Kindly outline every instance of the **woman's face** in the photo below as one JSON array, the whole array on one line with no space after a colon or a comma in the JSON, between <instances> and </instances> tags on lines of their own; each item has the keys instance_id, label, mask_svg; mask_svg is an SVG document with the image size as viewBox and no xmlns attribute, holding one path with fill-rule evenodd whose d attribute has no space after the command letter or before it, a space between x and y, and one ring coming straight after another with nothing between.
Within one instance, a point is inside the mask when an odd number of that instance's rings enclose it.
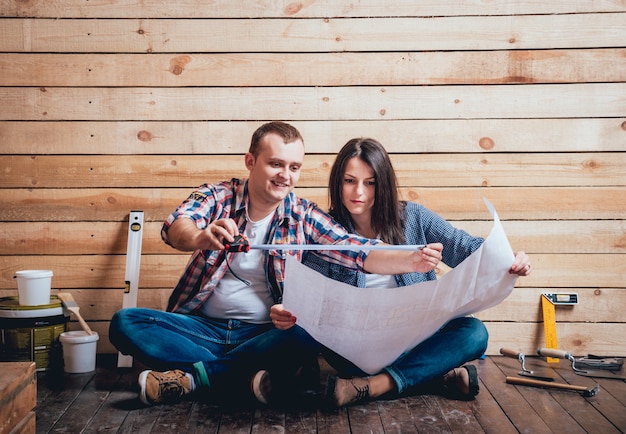
<instances>
[{"instance_id":1,"label":"woman's face","mask_svg":"<svg viewBox=\"0 0 626 434\"><path fill-rule=\"evenodd\" d=\"M371 214L375 199L376 180L373 170L370 166L357 157L353 157L347 163L343 177L342 194L342 203L352 216L369 217Z\"/></svg>"}]
</instances>

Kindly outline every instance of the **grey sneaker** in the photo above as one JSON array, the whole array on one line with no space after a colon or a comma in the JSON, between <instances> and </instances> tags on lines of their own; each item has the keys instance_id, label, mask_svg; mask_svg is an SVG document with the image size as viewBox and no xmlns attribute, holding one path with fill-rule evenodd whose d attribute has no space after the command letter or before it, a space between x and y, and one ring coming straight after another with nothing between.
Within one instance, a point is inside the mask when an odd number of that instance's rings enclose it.
<instances>
[{"instance_id":1,"label":"grey sneaker","mask_svg":"<svg viewBox=\"0 0 626 434\"><path fill-rule=\"evenodd\" d=\"M270 401L272 390L272 386L270 374L267 370L260 370L252 377L250 386L251 390L255 397L257 401L263 404L268 404Z\"/></svg>"},{"instance_id":2,"label":"grey sneaker","mask_svg":"<svg viewBox=\"0 0 626 434\"><path fill-rule=\"evenodd\" d=\"M357 377L350 379L344 379L333 376L329 376L327 381L326 394L326 398L329 403L336 407L341 407L355 404L366 401L370 399L369 386L369 377Z\"/></svg>"},{"instance_id":3,"label":"grey sneaker","mask_svg":"<svg viewBox=\"0 0 626 434\"><path fill-rule=\"evenodd\" d=\"M178 402L183 396L191 392L191 382L184 372L179 370L175 370L162 372L146 370L140 373L138 380L140 391L139 397L142 402L147 405L154 405Z\"/></svg>"}]
</instances>

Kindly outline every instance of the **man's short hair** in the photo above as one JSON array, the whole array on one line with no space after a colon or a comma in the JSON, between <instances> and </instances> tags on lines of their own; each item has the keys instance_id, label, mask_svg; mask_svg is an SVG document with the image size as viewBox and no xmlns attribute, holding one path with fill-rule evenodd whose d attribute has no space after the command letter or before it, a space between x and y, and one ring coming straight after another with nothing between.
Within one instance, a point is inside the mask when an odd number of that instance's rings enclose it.
<instances>
[{"instance_id":1,"label":"man's short hair","mask_svg":"<svg viewBox=\"0 0 626 434\"><path fill-rule=\"evenodd\" d=\"M291 125L280 121L274 121L262 125L253 133L249 150L248 152L255 157L257 157L260 151L260 141L268 134L272 133L281 137L285 143L290 143L299 140L305 143L299 131Z\"/></svg>"}]
</instances>

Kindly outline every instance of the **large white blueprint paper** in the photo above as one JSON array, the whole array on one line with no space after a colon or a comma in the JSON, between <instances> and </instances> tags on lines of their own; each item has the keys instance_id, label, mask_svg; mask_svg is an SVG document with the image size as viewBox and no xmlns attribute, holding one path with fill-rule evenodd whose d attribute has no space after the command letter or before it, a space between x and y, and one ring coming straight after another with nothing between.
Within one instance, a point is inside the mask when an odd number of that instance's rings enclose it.
<instances>
[{"instance_id":1,"label":"large white blueprint paper","mask_svg":"<svg viewBox=\"0 0 626 434\"><path fill-rule=\"evenodd\" d=\"M412 348L429 337L451 319L484 310L500 303L512 292L518 276L507 273L514 261L514 255L494 207L485 199L486 204L494 220L494 226L482 246L460 264L437 280L396 288L359 288L330 279L307 267L291 256L287 257L283 304L285 308L297 317L297 323L319 342L351 361L368 374L374 374L389 365L407 350Z\"/></svg>"}]
</instances>

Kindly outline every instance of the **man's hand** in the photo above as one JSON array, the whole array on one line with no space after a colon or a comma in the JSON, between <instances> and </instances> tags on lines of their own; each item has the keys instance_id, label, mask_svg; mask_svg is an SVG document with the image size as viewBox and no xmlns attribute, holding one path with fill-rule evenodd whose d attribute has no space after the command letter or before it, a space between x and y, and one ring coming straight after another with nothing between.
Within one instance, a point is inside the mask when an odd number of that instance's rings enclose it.
<instances>
[{"instance_id":1,"label":"man's hand","mask_svg":"<svg viewBox=\"0 0 626 434\"><path fill-rule=\"evenodd\" d=\"M220 219L212 222L204 229L199 229L196 225L194 221L188 218L179 218L170 227L168 231L168 237L170 242L176 249L184 251L207 250L220 250L224 249L224 241L232 242L235 236L239 234L238 228L234 220L228 218L224 219Z\"/></svg>"},{"instance_id":2,"label":"man's hand","mask_svg":"<svg viewBox=\"0 0 626 434\"><path fill-rule=\"evenodd\" d=\"M274 325L277 329L284 330L288 329L293 326L296 322L296 317L292 315L289 311L285 310L282 304L276 304L270 307L270 317Z\"/></svg>"}]
</instances>

